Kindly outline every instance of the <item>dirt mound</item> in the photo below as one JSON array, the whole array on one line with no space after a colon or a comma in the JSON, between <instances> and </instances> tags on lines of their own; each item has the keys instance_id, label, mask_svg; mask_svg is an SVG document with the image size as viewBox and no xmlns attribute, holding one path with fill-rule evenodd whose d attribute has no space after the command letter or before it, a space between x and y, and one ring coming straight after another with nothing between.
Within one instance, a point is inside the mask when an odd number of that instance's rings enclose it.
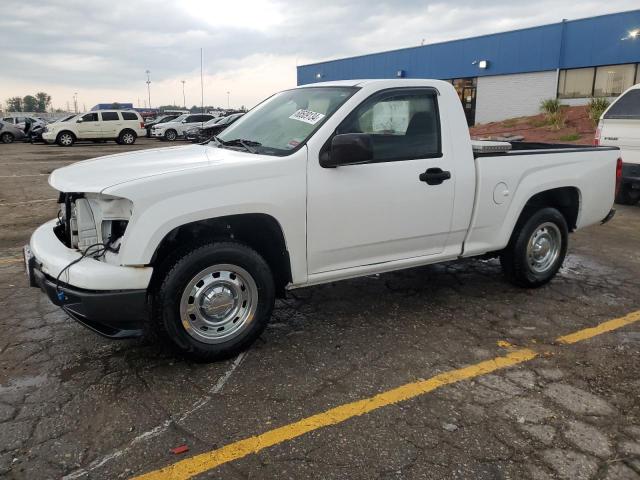
<instances>
[{"instance_id":1,"label":"dirt mound","mask_svg":"<svg viewBox=\"0 0 640 480\"><path fill-rule=\"evenodd\" d=\"M472 139L484 139L500 137L519 136L524 137L523 141L532 142L561 143L592 144L594 137L595 127L589 118L585 105L575 107L563 107L565 122L564 127L557 129L548 123L543 114L533 116L513 118L499 122L493 122L485 124L480 124L470 128Z\"/></svg>"}]
</instances>

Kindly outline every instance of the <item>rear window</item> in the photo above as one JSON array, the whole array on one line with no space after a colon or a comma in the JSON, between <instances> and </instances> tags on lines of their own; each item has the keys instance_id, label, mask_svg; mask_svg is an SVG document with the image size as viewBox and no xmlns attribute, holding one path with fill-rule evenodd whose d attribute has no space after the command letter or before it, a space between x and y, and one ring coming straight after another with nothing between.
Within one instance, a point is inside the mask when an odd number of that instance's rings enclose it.
<instances>
[{"instance_id":1,"label":"rear window","mask_svg":"<svg viewBox=\"0 0 640 480\"><path fill-rule=\"evenodd\" d=\"M118 121L119 117L117 112L102 112L101 114L103 122L104 121Z\"/></svg>"},{"instance_id":2,"label":"rear window","mask_svg":"<svg viewBox=\"0 0 640 480\"><path fill-rule=\"evenodd\" d=\"M123 121L124 120L138 120L138 117L136 113L132 112L122 112Z\"/></svg>"},{"instance_id":3,"label":"rear window","mask_svg":"<svg viewBox=\"0 0 640 480\"><path fill-rule=\"evenodd\" d=\"M618 99L610 108L604 116L605 119L640 119L640 89L634 89L629 91Z\"/></svg>"}]
</instances>

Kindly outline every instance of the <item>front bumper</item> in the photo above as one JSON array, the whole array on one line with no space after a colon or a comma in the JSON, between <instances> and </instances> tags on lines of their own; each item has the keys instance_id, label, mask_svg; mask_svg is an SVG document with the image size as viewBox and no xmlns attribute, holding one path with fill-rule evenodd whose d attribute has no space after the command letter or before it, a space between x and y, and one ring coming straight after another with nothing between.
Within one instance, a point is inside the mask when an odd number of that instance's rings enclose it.
<instances>
[{"instance_id":1,"label":"front bumper","mask_svg":"<svg viewBox=\"0 0 640 480\"><path fill-rule=\"evenodd\" d=\"M142 336L142 326L147 314L146 304L147 300L146 290L150 280L152 268L148 267L137 268L113 265L90 258L84 258L63 273L57 285L56 278L62 269L81 256L79 252L68 248L60 242L53 231L56 220L44 224L33 233L30 244L25 250L25 262L30 285L41 289L55 305L59 306L71 317L83 325L106 337L113 338L128 338Z\"/></svg>"},{"instance_id":2,"label":"front bumper","mask_svg":"<svg viewBox=\"0 0 640 480\"><path fill-rule=\"evenodd\" d=\"M68 315L79 323L97 333L108 338L117 339L140 337L143 333L143 323L147 314L146 305L146 290L124 291L87 291L70 287L64 284L56 285L55 279L47 277L41 270L35 257L30 257L27 261L28 277L32 285L41 289L49 298L52 303L62 308Z\"/></svg>"},{"instance_id":3,"label":"front bumper","mask_svg":"<svg viewBox=\"0 0 640 480\"><path fill-rule=\"evenodd\" d=\"M151 138L152 137L159 138L163 138L165 133L165 131L163 130L154 130L152 129L150 133Z\"/></svg>"}]
</instances>

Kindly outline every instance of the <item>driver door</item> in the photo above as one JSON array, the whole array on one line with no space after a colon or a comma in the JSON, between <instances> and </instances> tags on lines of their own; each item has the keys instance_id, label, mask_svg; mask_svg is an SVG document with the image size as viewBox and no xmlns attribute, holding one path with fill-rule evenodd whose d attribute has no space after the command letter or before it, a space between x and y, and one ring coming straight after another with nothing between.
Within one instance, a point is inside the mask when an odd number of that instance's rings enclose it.
<instances>
[{"instance_id":1,"label":"driver door","mask_svg":"<svg viewBox=\"0 0 640 480\"><path fill-rule=\"evenodd\" d=\"M373 148L373 159L365 163L327 168L320 167L318 158L309 158L307 219L308 274L314 274L423 256L436 255L444 250L450 230L453 209L455 178L449 155L443 152L436 91L426 88L404 88L379 92L361 104L344 120L335 133L364 133L371 137ZM451 177L435 184L428 179L430 169L440 169ZM330 139L321 152L331 144Z\"/></svg>"},{"instance_id":2,"label":"driver door","mask_svg":"<svg viewBox=\"0 0 640 480\"><path fill-rule=\"evenodd\" d=\"M89 112L81 117L82 121L77 123L76 126L79 139L97 139L101 137L101 129L98 114L97 112Z\"/></svg>"}]
</instances>

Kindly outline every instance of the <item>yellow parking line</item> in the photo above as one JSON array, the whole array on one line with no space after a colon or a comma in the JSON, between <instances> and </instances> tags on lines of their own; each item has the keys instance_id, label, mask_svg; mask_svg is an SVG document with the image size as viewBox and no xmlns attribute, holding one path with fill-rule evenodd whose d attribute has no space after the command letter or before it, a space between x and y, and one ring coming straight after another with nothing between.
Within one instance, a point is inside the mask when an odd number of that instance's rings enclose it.
<instances>
[{"instance_id":1,"label":"yellow parking line","mask_svg":"<svg viewBox=\"0 0 640 480\"><path fill-rule=\"evenodd\" d=\"M640 311L636 311L625 316L604 322L594 327L585 329L563 336L557 338L556 341L563 344L573 344L620 328L640 320Z\"/></svg>"},{"instance_id":2,"label":"yellow parking line","mask_svg":"<svg viewBox=\"0 0 640 480\"><path fill-rule=\"evenodd\" d=\"M0 258L0 265L5 264L17 263L25 261L20 257L16 257L14 258Z\"/></svg>"},{"instance_id":3,"label":"yellow parking line","mask_svg":"<svg viewBox=\"0 0 640 480\"><path fill-rule=\"evenodd\" d=\"M530 349L522 348L501 356L459 369L442 373L428 379L409 383L368 398L342 405L295 422L227 445L215 450L196 455L160 469L133 478L133 480L167 480L186 479L264 449L301 436L309 432L340 423L383 407L422 395L444 386L483 375L529 361L537 357L538 353ZM605 322L600 325L557 338L556 342L563 344L575 343L622 327L640 320L640 310L623 317Z\"/></svg>"}]
</instances>

